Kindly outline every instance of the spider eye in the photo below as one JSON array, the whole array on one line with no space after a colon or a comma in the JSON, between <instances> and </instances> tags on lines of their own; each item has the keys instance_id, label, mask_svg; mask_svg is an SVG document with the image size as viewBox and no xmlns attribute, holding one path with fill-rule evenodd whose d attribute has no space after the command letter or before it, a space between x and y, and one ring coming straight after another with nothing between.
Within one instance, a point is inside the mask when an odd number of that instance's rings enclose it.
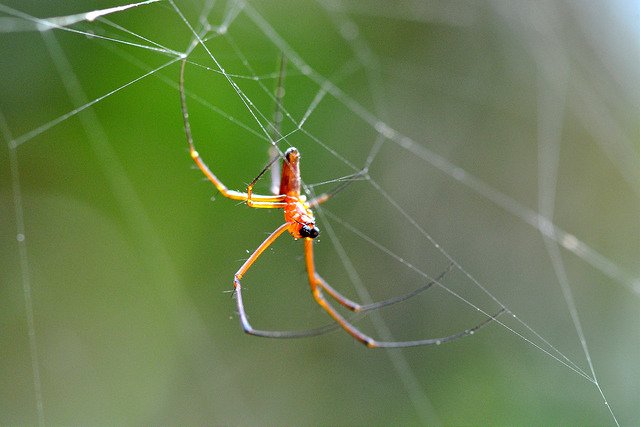
<instances>
[{"instance_id":1,"label":"spider eye","mask_svg":"<svg viewBox=\"0 0 640 427\"><path fill-rule=\"evenodd\" d=\"M319 230L317 227L313 226L303 225L300 229L299 234L300 232L301 237L305 238L309 237L310 238L316 238L319 234Z\"/></svg>"}]
</instances>

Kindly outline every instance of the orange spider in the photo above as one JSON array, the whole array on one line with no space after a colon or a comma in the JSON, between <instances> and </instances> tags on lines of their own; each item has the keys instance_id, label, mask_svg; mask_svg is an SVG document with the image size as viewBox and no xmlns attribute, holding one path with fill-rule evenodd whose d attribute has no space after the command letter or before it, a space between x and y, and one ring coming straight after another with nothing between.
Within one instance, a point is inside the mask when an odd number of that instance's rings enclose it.
<instances>
[{"instance_id":1,"label":"orange spider","mask_svg":"<svg viewBox=\"0 0 640 427\"><path fill-rule=\"evenodd\" d=\"M276 208L283 209L285 222L267 237L250 256L234 275L233 283L237 300L237 307L242 327L247 334L273 338L293 338L316 335L336 329L335 323L319 328L302 331L267 331L253 328L249 322L243 303L241 279L260 256L278 237L286 231L295 239L304 239L305 262L312 293L315 300L347 333L370 348L383 347L405 347L438 344L456 339L471 334L500 315L504 309L472 328L446 337L406 341L377 341L362 332L340 314L325 298L324 291L339 304L354 312L365 312L394 304L410 298L424 291L440 280L449 270L451 266L437 278L411 292L387 300L365 305L354 302L341 294L328 284L316 271L313 253L313 241L320 233L311 209L327 201L338 191L344 188L344 183L332 192L323 194L309 201L301 194L300 161L300 152L292 146L284 153L280 183L278 194L268 195L252 194L254 185L274 163L279 157L273 159L248 186L246 192L231 191L215 176L201 158L194 145L189 122L184 87L184 74L186 59L181 62L180 81L180 92L185 132L191 156L197 166L222 195L230 199L246 202L248 206L255 208Z\"/></svg>"}]
</instances>

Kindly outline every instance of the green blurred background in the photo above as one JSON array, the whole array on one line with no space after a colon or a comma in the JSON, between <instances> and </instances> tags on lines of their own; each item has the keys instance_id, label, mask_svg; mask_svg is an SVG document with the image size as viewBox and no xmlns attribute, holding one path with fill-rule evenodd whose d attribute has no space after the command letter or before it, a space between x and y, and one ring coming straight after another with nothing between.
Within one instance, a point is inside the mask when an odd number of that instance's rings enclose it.
<instances>
[{"instance_id":1,"label":"green blurred background","mask_svg":"<svg viewBox=\"0 0 640 427\"><path fill-rule=\"evenodd\" d=\"M406 292L445 270L449 262L436 243L520 320L505 317L474 335L446 345L399 350L367 350L342 331L302 340L272 340L246 336L240 329L231 292L233 275L251 251L283 220L281 211L253 210L219 196L193 167L186 147L179 102L177 52L185 52L194 36L170 2L161 1L69 26L71 30L36 31L16 11L38 18L67 16L123 4L115 1L15 1L0 4L0 106L4 144L0 160L0 424L8 425L50 424L281 425L487 424L615 425L604 398L621 424L632 425L640 421L640 305L638 285L639 227L639 10L637 2L615 1L597 6L570 2L366 2L336 1L176 2L176 7L196 30L228 23L227 33L208 32L206 46L251 102L264 127L271 118L280 51L288 57L285 108L297 124L320 94L301 131L285 118L281 148L293 145L301 149L303 177L313 191L323 192L373 158L369 180L356 181L317 213L322 234L316 242L316 268L334 286L354 299L380 299ZM186 79L193 132L202 157L229 187L241 190L267 163L269 143L256 120L201 46L190 53ZM324 325L329 319L309 295L300 243L284 235L245 276L245 298L252 322L258 328L299 329ZM437 286L422 296L383 311L384 324L397 339L439 337L473 326L485 317ZM494 313L500 306L457 267L442 283L485 312ZM576 309L600 388L565 365L573 363L593 377L562 289L564 282ZM534 211L577 238L603 258L558 235L569 251L543 238ZM25 289L30 289L37 351L31 349ZM408 138L387 139L358 110ZM391 257L344 226L349 223L389 250ZM379 337L375 317L358 321L358 326ZM26 257L15 237L23 219ZM40 376L41 400L34 384L34 355ZM23 217L16 212L15 195L22 201ZM567 359L546 348L543 338L561 352ZM11 173L12 157L19 173L19 183ZM262 180L258 192L268 192L269 180ZM64 114L98 101L67 118ZM306 76L301 62L315 71Z\"/></svg>"}]
</instances>

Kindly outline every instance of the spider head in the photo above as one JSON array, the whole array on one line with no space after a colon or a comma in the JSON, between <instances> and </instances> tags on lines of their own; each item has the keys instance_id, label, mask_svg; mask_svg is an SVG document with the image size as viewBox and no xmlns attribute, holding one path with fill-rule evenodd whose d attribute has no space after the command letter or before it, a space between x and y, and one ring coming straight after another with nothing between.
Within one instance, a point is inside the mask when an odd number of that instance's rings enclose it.
<instances>
[{"instance_id":1,"label":"spider head","mask_svg":"<svg viewBox=\"0 0 640 427\"><path fill-rule=\"evenodd\" d=\"M315 225L311 224L312 225L306 225L306 224L301 227L300 226L299 232L300 236L304 238L309 238L313 239L317 237L319 234L319 230Z\"/></svg>"}]
</instances>

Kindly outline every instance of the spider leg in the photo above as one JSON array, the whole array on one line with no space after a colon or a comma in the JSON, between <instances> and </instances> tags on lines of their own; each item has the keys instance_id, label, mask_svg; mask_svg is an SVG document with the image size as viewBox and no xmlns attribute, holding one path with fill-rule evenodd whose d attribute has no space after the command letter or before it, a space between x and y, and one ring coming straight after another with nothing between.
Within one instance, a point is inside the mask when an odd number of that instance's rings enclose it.
<instances>
[{"instance_id":1,"label":"spider leg","mask_svg":"<svg viewBox=\"0 0 640 427\"><path fill-rule=\"evenodd\" d=\"M275 108L272 129L272 144L269 149L269 157L273 159L279 157L279 151L277 147L277 143L282 136L281 133L281 127L283 116L283 98L285 94L284 85L284 81L286 73L286 64L287 60L285 55L281 53L280 58L280 67L275 94ZM270 168L271 180L271 192L274 194L278 194L281 180L281 170L276 163L272 163Z\"/></svg>"},{"instance_id":2,"label":"spider leg","mask_svg":"<svg viewBox=\"0 0 640 427\"><path fill-rule=\"evenodd\" d=\"M186 60L185 58L181 63L179 88L180 86L180 91L181 105L183 116L184 127L191 157L199 168L209 181L211 181L221 194L229 199L245 201L252 207L263 208L281 208L285 205L284 200L286 195L254 195L249 192L246 193L230 190L215 176L204 162L195 148L191 131L184 87L184 75ZM263 171L252 184L264 173Z\"/></svg>"},{"instance_id":3,"label":"spider leg","mask_svg":"<svg viewBox=\"0 0 640 427\"><path fill-rule=\"evenodd\" d=\"M339 184L331 190L316 197L309 201L309 206L312 208L316 207L324 203L330 199L338 193L343 190L359 178L367 174L367 170L363 169L356 173L347 177Z\"/></svg>"},{"instance_id":4,"label":"spider leg","mask_svg":"<svg viewBox=\"0 0 640 427\"><path fill-rule=\"evenodd\" d=\"M355 311L370 310L403 301L424 290L420 288L408 294L377 303L366 305L360 305L344 297L332 288L316 273L313 255L313 239L305 238L305 256L308 274L313 296L317 303L348 333L353 337L370 348L394 348L430 345L436 345L461 338L472 334L479 329L494 320L507 309L501 308L497 313L475 326L458 333L438 338L404 341L378 341L365 334L342 316L327 300L324 296L323 289L327 292L342 305ZM431 283L422 287L429 287Z\"/></svg>"},{"instance_id":5,"label":"spider leg","mask_svg":"<svg viewBox=\"0 0 640 427\"><path fill-rule=\"evenodd\" d=\"M350 299L343 295L326 282L326 280L315 271L313 256L312 242L308 243L305 240L305 254L307 265L307 269L313 271L313 275L308 276L311 282L315 282L315 286L319 286L338 303L348 309L356 313L363 313L392 305L409 299L431 288L435 283L439 283L451 270L454 264L450 263L448 267L437 277L409 292L384 300L367 304L361 304Z\"/></svg>"},{"instance_id":6,"label":"spider leg","mask_svg":"<svg viewBox=\"0 0 640 427\"><path fill-rule=\"evenodd\" d=\"M437 277L409 292L384 300L368 304L361 304L353 301L343 295L327 283L325 279L320 276L317 272L314 274L314 278L318 285L340 304L350 310L357 313L363 313L392 305L409 299L429 289L436 283L440 282L446 274L450 272L453 265L452 262L446 270L445 270Z\"/></svg>"},{"instance_id":7,"label":"spider leg","mask_svg":"<svg viewBox=\"0 0 640 427\"><path fill-rule=\"evenodd\" d=\"M273 331L259 330L252 327L249 321L245 310L243 301L241 279L264 251L282 234L287 230L289 223L285 223L279 227L268 237L264 240L239 269L234 276L234 286L236 297L238 311L243 330L248 334L262 337L275 338L299 338L320 335L334 330L339 327L334 323L317 328L297 331Z\"/></svg>"},{"instance_id":8,"label":"spider leg","mask_svg":"<svg viewBox=\"0 0 640 427\"><path fill-rule=\"evenodd\" d=\"M279 156L274 156L269 162L255 178L251 181L247 187L247 203L249 207L264 208L282 208L286 206L286 202L285 201L286 195L262 196L253 194L253 188L257 181L279 160Z\"/></svg>"},{"instance_id":9,"label":"spider leg","mask_svg":"<svg viewBox=\"0 0 640 427\"><path fill-rule=\"evenodd\" d=\"M446 270L445 270L437 277L431 280L425 284L409 292L402 295L396 296L389 299L360 306L360 311L365 313L373 310L388 306L407 300L415 296L432 287L433 284L438 283L450 272L454 264L450 263Z\"/></svg>"}]
</instances>

